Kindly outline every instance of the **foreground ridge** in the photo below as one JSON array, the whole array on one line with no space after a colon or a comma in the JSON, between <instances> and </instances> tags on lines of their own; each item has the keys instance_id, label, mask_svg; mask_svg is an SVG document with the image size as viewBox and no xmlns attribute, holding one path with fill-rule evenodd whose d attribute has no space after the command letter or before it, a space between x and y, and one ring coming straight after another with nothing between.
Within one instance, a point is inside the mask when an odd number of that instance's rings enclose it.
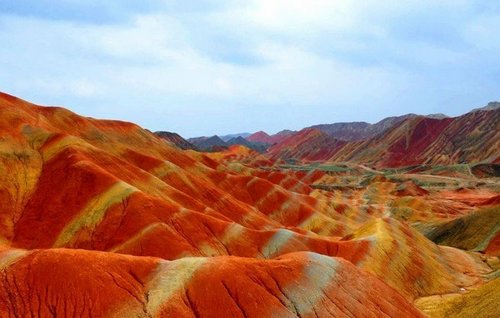
<instances>
[{"instance_id":1,"label":"foreground ridge","mask_svg":"<svg viewBox=\"0 0 500 318\"><path fill-rule=\"evenodd\" d=\"M164 316L173 317L267 317L278 315L285 317L329 317L342 315L362 317L389 316L424 317L418 310L394 290L379 280L344 260L306 252L288 254L273 260L260 260L236 257L186 258L174 261L163 261L157 258L128 256L111 253L62 249L17 252L17 260L2 271L2 283L0 287L0 302L6 316L83 316L87 315L113 317L133 316L138 317ZM8 257L8 252L2 252L2 259ZM74 294L74 288L78 288L78 294Z\"/></svg>"}]
</instances>

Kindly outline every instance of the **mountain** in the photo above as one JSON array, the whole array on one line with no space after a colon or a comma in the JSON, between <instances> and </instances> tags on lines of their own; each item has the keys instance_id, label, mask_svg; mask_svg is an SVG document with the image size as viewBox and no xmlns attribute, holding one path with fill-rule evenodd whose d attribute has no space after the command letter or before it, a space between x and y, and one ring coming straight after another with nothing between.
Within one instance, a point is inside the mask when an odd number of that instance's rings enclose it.
<instances>
[{"instance_id":1,"label":"mountain","mask_svg":"<svg viewBox=\"0 0 500 318\"><path fill-rule=\"evenodd\" d=\"M449 164L487 162L496 163L500 161L500 130L499 126L500 108L489 106L484 109L476 110L460 116L452 118L439 115L425 116L418 116L411 114L398 117L390 117L383 120L374 125L368 126L364 123L348 124L336 124L325 126L321 130L325 135L325 129L329 132L328 136L336 135L342 138L329 139L325 136L317 133L313 137L308 137L310 129L305 129L272 146L269 150L269 158L287 160L291 159L313 161L349 162L374 165L378 167L397 167L421 164ZM353 128L353 137L345 138ZM346 139L354 139L354 141L339 142ZM362 139L371 134L375 135L367 139Z\"/></svg>"},{"instance_id":2,"label":"mountain","mask_svg":"<svg viewBox=\"0 0 500 318\"><path fill-rule=\"evenodd\" d=\"M318 129L338 139L348 141L352 141L365 140L373 137L392 127L398 123L408 118L416 117L418 115L412 114L407 114L405 115L392 117L388 117L374 124L370 124L365 122L354 122L340 123L316 125L307 128Z\"/></svg>"},{"instance_id":3,"label":"mountain","mask_svg":"<svg viewBox=\"0 0 500 318\"><path fill-rule=\"evenodd\" d=\"M185 150L189 149L194 150L196 150L196 146L195 146L180 136L179 134L171 132L163 131L158 131L154 133L159 136L161 138L175 145L181 149Z\"/></svg>"},{"instance_id":4,"label":"mountain","mask_svg":"<svg viewBox=\"0 0 500 318\"><path fill-rule=\"evenodd\" d=\"M305 129L312 129L319 130L337 139L347 141L352 141L365 140L375 136L390 128L400 122L408 118L419 116L415 114L407 114L405 115L386 118L374 124L370 124L365 122L345 122L329 124L324 124L316 125L304 128ZM241 134L227 135L236 137L241 136L252 142L257 142L272 145L278 143L297 132L290 130L283 130L273 135L270 135L263 131L259 131L250 135ZM424 117L441 119L447 117L445 114L431 114ZM223 138L224 142L232 138Z\"/></svg>"},{"instance_id":5,"label":"mountain","mask_svg":"<svg viewBox=\"0 0 500 318\"><path fill-rule=\"evenodd\" d=\"M288 130L283 130L269 137L269 143L272 144L278 143L282 141L288 137L296 133L296 131Z\"/></svg>"},{"instance_id":6,"label":"mountain","mask_svg":"<svg viewBox=\"0 0 500 318\"><path fill-rule=\"evenodd\" d=\"M253 142L257 142L270 144L271 142L271 136L266 133L267 132L261 131L259 131L245 138L249 141Z\"/></svg>"},{"instance_id":7,"label":"mountain","mask_svg":"<svg viewBox=\"0 0 500 318\"><path fill-rule=\"evenodd\" d=\"M235 138L240 137L245 138L251 135L250 133L238 133L234 134L230 134L221 136L220 137L223 141L227 142L232 139Z\"/></svg>"},{"instance_id":8,"label":"mountain","mask_svg":"<svg viewBox=\"0 0 500 318\"><path fill-rule=\"evenodd\" d=\"M242 145L246 146L250 148L251 142L240 136L232 138L227 141L227 144L232 145Z\"/></svg>"},{"instance_id":9,"label":"mountain","mask_svg":"<svg viewBox=\"0 0 500 318\"><path fill-rule=\"evenodd\" d=\"M196 146L196 148L202 151L218 151L227 147L229 145L216 135L215 135L211 137L202 137L192 138L188 139L189 142Z\"/></svg>"},{"instance_id":10,"label":"mountain","mask_svg":"<svg viewBox=\"0 0 500 318\"><path fill-rule=\"evenodd\" d=\"M268 157L274 160L283 159L297 159L309 161L321 160L325 158L330 158L347 143L337 139L317 129L304 129L294 134L289 136L280 142L270 147L267 153Z\"/></svg>"},{"instance_id":11,"label":"mountain","mask_svg":"<svg viewBox=\"0 0 500 318\"><path fill-rule=\"evenodd\" d=\"M351 122L349 123L343 123L325 124L315 125L307 128L320 130L320 131L338 139L349 141L356 140L365 139L369 134L368 130L371 125L365 122Z\"/></svg>"},{"instance_id":12,"label":"mountain","mask_svg":"<svg viewBox=\"0 0 500 318\"><path fill-rule=\"evenodd\" d=\"M419 115L413 114L406 114L406 115L390 117L385 118L375 124L371 124L364 122L348 122L329 124L322 124L309 127L307 128L318 129L338 139L348 141L353 141L366 140L374 137L391 128L395 125L409 118L419 117ZM426 118L441 119L447 118L448 116L441 114L431 114L429 115L425 115Z\"/></svg>"},{"instance_id":13,"label":"mountain","mask_svg":"<svg viewBox=\"0 0 500 318\"><path fill-rule=\"evenodd\" d=\"M449 164L487 162L498 162L500 155L500 131L499 127L500 109L471 112L455 118L435 119L423 117L408 118L384 133L369 140L359 143L351 143L327 160L338 161L346 161L371 164L382 167L394 167L418 164Z\"/></svg>"},{"instance_id":14,"label":"mountain","mask_svg":"<svg viewBox=\"0 0 500 318\"><path fill-rule=\"evenodd\" d=\"M188 139L195 147L201 151L212 152L217 151L221 151L233 145L241 145L257 151L261 153L267 151L267 144L258 142L253 142L249 141L241 136L235 137L225 141L220 137L215 135L211 137L200 137Z\"/></svg>"},{"instance_id":15,"label":"mountain","mask_svg":"<svg viewBox=\"0 0 500 318\"><path fill-rule=\"evenodd\" d=\"M283 130L273 135L270 135L265 132L261 131L255 133L245 138L249 141L264 144L270 145L281 142L289 136L297 132L295 131L287 130Z\"/></svg>"},{"instance_id":16,"label":"mountain","mask_svg":"<svg viewBox=\"0 0 500 318\"><path fill-rule=\"evenodd\" d=\"M491 102L490 102L485 106L478 108L473 109L472 112L481 111L483 111L496 110L500 108L500 102L493 101Z\"/></svg>"},{"instance_id":17,"label":"mountain","mask_svg":"<svg viewBox=\"0 0 500 318\"><path fill-rule=\"evenodd\" d=\"M450 117L446 115L441 113L437 113L433 114L429 114L424 117L435 119L444 119Z\"/></svg>"},{"instance_id":18,"label":"mountain","mask_svg":"<svg viewBox=\"0 0 500 318\"><path fill-rule=\"evenodd\" d=\"M260 153L266 152L267 148L267 144L258 142L253 142L249 141L241 136L238 136L227 141L226 143L229 145L241 145L254 150Z\"/></svg>"},{"instance_id":19,"label":"mountain","mask_svg":"<svg viewBox=\"0 0 500 318\"><path fill-rule=\"evenodd\" d=\"M484 209L499 209L495 204L498 193L488 188L425 190L406 181L403 192L399 181L372 170L365 176L350 176L358 185L347 190L319 190L317 185L334 186L344 181L320 170L303 171L270 166L261 168L255 156L263 157L243 146L233 146L221 152L207 153L182 150L136 124L120 121L95 119L81 116L61 107L42 107L0 92L0 317L63 317L70 316L123 317L336 317L352 316L425 317L423 310L445 307L452 313L463 311L496 318L499 313L495 293L499 235L491 225L485 233L474 217L465 217ZM441 233L450 227L455 229L461 222L449 222L458 218L465 221L471 235L463 249L439 245ZM313 140L332 137L315 130L305 130L303 139ZM466 235L455 231L441 241L454 245Z\"/></svg>"}]
</instances>

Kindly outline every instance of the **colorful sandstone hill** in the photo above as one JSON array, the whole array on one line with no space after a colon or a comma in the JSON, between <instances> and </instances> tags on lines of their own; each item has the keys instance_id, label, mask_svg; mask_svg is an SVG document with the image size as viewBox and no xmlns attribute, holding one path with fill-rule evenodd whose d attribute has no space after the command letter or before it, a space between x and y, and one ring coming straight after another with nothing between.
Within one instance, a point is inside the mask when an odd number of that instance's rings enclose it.
<instances>
[{"instance_id":1,"label":"colorful sandstone hill","mask_svg":"<svg viewBox=\"0 0 500 318\"><path fill-rule=\"evenodd\" d=\"M339 176L318 170L304 171L280 168L272 159L242 146L232 146L221 152L206 153L181 149L136 124L83 117L61 107L41 107L6 94L0 94L0 317L411 317L460 315L459 311L476 315L478 311L492 317L500 315L496 304L499 268L498 227L484 225L478 220L484 215L494 223L500 213L495 179L482 181L485 186L468 189L424 189L416 184L387 178L371 169L359 168L365 175ZM323 189L314 186L340 184L344 177L358 181L356 187ZM471 229L465 234L444 229L457 229L457 222Z\"/></svg>"}]
</instances>

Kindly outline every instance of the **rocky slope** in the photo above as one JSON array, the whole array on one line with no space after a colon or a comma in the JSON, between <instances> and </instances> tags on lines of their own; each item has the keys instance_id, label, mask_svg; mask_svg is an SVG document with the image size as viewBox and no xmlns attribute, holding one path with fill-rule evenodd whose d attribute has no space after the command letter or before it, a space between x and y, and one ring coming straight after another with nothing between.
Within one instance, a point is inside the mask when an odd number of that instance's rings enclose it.
<instances>
[{"instance_id":1,"label":"rocky slope","mask_svg":"<svg viewBox=\"0 0 500 318\"><path fill-rule=\"evenodd\" d=\"M284 139L280 142L270 147L266 155L273 160L284 159L296 159L310 161L321 160L325 158L330 158L346 144L346 142L337 139L317 129L304 129Z\"/></svg>"},{"instance_id":2,"label":"rocky slope","mask_svg":"<svg viewBox=\"0 0 500 318\"><path fill-rule=\"evenodd\" d=\"M371 165L378 167L398 167L423 164L444 165L463 163L498 163L500 158L500 108L489 107L452 118L434 118L418 116L410 116L394 123L395 118L389 118L378 124L389 127L373 137L364 140L344 142L338 138L324 136L316 132L316 139L303 137L312 130L305 129L287 138L283 141L269 148L269 158L287 160L292 159L310 161L315 160L337 162L348 162ZM347 129L336 131L340 136L352 134L351 139L362 139L358 132Z\"/></svg>"},{"instance_id":3,"label":"rocky slope","mask_svg":"<svg viewBox=\"0 0 500 318\"><path fill-rule=\"evenodd\" d=\"M159 136L161 138L175 145L181 149L185 150L189 149L194 150L196 150L196 146L186 140L176 133L164 131L158 131L154 133Z\"/></svg>"},{"instance_id":4,"label":"rocky slope","mask_svg":"<svg viewBox=\"0 0 500 318\"><path fill-rule=\"evenodd\" d=\"M365 122L344 122L340 123L316 125L305 128L317 129L337 139L348 141L353 141L366 140L374 137L393 127L403 121L410 118L418 117L418 115L412 113L404 115L385 118L374 124L370 124ZM443 119L448 117L443 114L431 114L422 117L437 119Z\"/></svg>"}]
</instances>

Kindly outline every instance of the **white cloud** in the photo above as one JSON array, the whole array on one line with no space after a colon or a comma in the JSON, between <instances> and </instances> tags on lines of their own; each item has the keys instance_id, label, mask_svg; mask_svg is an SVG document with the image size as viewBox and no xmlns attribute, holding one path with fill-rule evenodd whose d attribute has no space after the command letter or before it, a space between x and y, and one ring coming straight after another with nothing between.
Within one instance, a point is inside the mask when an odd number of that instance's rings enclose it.
<instances>
[{"instance_id":1,"label":"white cloud","mask_svg":"<svg viewBox=\"0 0 500 318\"><path fill-rule=\"evenodd\" d=\"M154 129L169 129L163 125L181 126L181 133L202 134L202 129L211 130L207 134L244 128L232 123L245 118L245 112L266 113L272 107L286 112L291 108L309 108L293 122L280 122L280 118L265 123L258 118L247 119L280 129L300 125L300 121L349 120L370 120L403 112L447 112L437 108L443 100L460 100L462 109L480 104L478 96L491 95L495 87L486 85L466 93L463 88L475 79L469 75L489 67L494 73L499 71L488 51L495 49L498 16L473 13L471 1L398 1L262 0L245 1L235 0L217 6L206 12L197 10L177 12L169 10L131 15L125 22L98 24L17 16L0 16L0 42L7 44L0 48L0 84L6 90L40 102L64 104L93 116L117 117L137 121ZM435 35L443 27L449 27L457 38L448 43ZM175 114L189 114L189 123L177 124ZM442 96L437 90L438 85L446 85L448 95ZM221 122L205 123L212 114L216 114ZM251 130L270 129L262 126L247 128ZM436 21L446 21L446 25L432 25Z\"/></svg>"},{"instance_id":2,"label":"white cloud","mask_svg":"<svg viewBox=\"0 0 500 318\"><path fill-rule=\"evenodd\" d=\"M354 22L354 7L347 1L313 0L308 1L294 0L279 0L273 1L257 0L247 7L246 18L257 25L276 29L283 32L298 34L324 29L346 29L353 26Z\"/></svg>"}]
</instances>

